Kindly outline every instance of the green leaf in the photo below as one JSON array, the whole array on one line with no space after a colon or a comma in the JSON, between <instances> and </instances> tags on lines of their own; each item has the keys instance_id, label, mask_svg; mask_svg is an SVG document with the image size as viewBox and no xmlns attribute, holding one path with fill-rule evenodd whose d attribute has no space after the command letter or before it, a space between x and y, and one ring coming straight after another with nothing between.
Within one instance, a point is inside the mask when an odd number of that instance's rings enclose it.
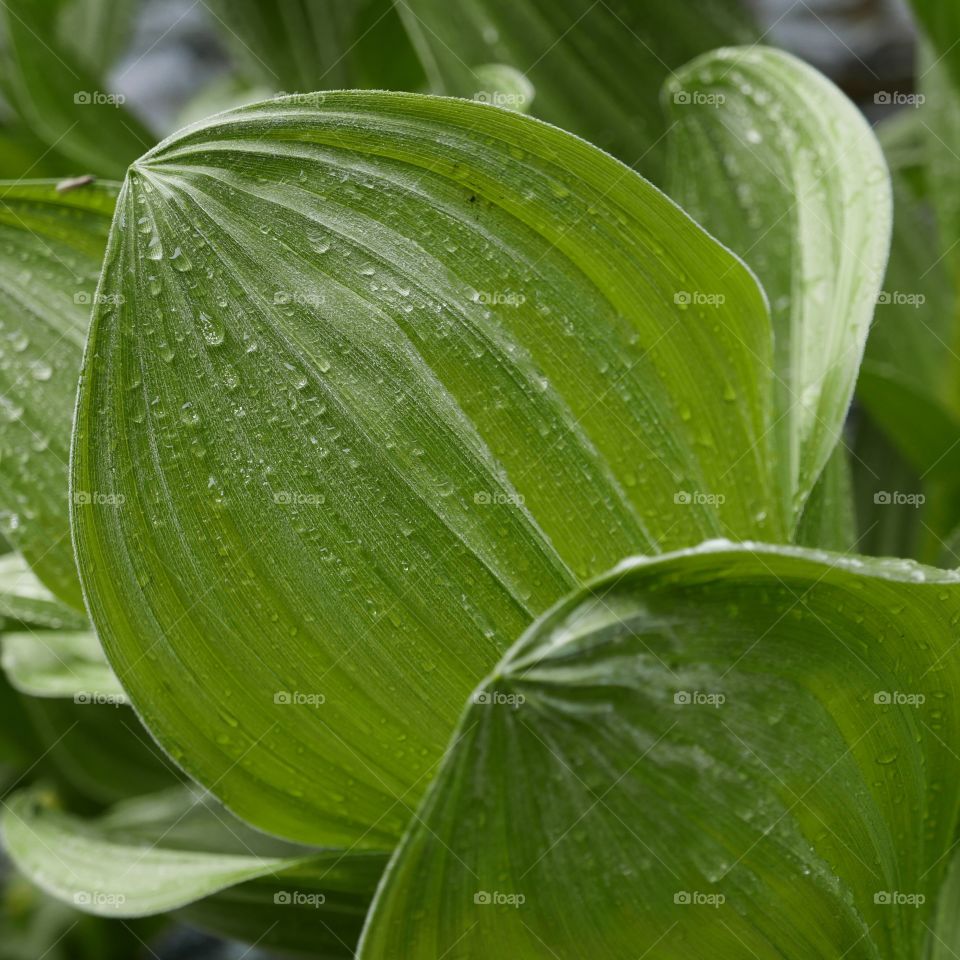
<instances>
[{"instance_id":1,"label":"green leaf","mask_svg":"<svg viewBox=\"0 0 960 960\"><path fill-rule=\"evenodd\" d=\"M637 956L795 960L923 957L931 913L957 827L956 744L960 731L956 625L960 620L959 576L899 561L872 561L792 548L718 543L665 557L630 561L561 603L532 627L470 699L445 763L384 877L358 954L365 960L392 957L399 942L408 960L441 956L530 958L580 956L608 960Z\"/></svg>"},{"instance_id":2,"label":"green leaf","mask_svg":"<svg viewBox=\"0 0 960 960\"><path fill-rule=\"evenodd\" d=\"M21 556L14 552L0 557L0 616L34 625L62 629L79 629L88 625L85 617L58 601L40 581ZM4 471L0 462L0 477Z\"/></svg>"},{"instance_id":3,"label":"green leaf","mask_svg":"<svg viewBox=\"0 0 960 960\"><path fill-rule=\"evenodd\" d=\"M670 71L714 46L753 40L753 31L739 3L728 0L688 0L682 3L663 3L652 0L611 0L599 4L588 0L556 0L548 5L530 0L478 0L469 4L452 4L446 0L397 0L397 7L425 67L433 92L489 100L491 92L484 74L485 64L506 64L525 74L536 93L532 111L539 117L586 138L659 182L662 160L658 145L666 129L656 93Z\"/></svg>"},{"instance_id":4,"label":"green leaf","mask_svg":"<svg viewBox=\"0 0 960 960\"><path fill-rule=\"evenodd\" d=\"M37 792L23 792L10 799L1 823L5 844L16 866L44 890L85 912L112 917L138 917L191 906L184 916L220 933L250 935L249 940L310 953L313 957L351 957L368 904L384 866L386 855L299 847L264 837L203 796L185 788L125 802L96 820L85 820L63 813Z\"/></svg>"},{"instance_id":5,"label":"green leaf","mask_svg":"<svg viewBox=\"0 0 960 960\"><path fill-rule=\"evenodd\" d=\"M888 171L877 140L857 108L826 78L789 54L760 47L715 51L686 66L665 85L664 100L673 121L670 137L671 193L692 216L752 265L770 298L774 329L776 372L776 437L780 460L780 488L797 518L842 432L888 257L891 225L891 192Z\"/></svg>"},{"instance_id":6,"label":"green leaf","mask_svg":"<svg viewBox=\"0 0 960 960\"><path fill-rule=\"evenodd\" d=\"M929 41L936 52L936 61L943 64L945 70L950 76L953 83L960 89L960 53L956 41L960 34L960 7L953 3L940 0L911 0L911 5Z\"/></svg>"},{"instance_id":7,"label":"green leaf","mask_svg":"<svg viewBox=\"0 0 960 960\"><path fill-rule=\"evenodd\" d=\"M123 689L106 660L96 635L90 632L48 631L40 631L5 633L2 638L3 655L2 665L12 685L23 693L40 697L69 697L80 703L91 702L124 703L126 699Z\"/></svg>"},{"instance_id":8,"label":"green leaf","mask_svg":"<svg viewBox=\"0 0 960 960\"><path fill-rule=\"evenodd\" d=\"M843 552L852 552L858 545L856 513L853 497L853 484L850 460L846 443L842 439L831 455L807 503L797 529L796 541L799 545Z\"/></svg>"},{"instance_id":9,"label":"green leaf","mask_svg":"<svg viewBox=\"0 0 960 960\"><path fill-rule=\"evenodd\" d=\"M117 192L115 184L94 184L59 193L52 182L0 183L0 373L0 519L3 533L20 551L45 585L65 603L82 611L83 605L70 542L68 489L68 467L70 434L84 339ZM81 499L96 492L80 490Z\"/></svg>"},{"instance_id":10,"label":"green leaf","mask_svg":"<svg viewBox=\"0 0 960 960\"><path fill-rule=\"evenodd\" d=\"M369 87L405 90L419 88L425 80L417 57L404 32L392 0L215 0L207 6L238 62L252 81L269 85L274 91L311 93L327 89Z\"/></svg>"},{"instance_id":11,"label":"green leaf","mask_svg":"<svg viewBox=\"0 0 960 960\"><path fill-rule=\"evenodd\" d=\"M73 513L78 556L92 617L112 664L145 723L174 758L243 817L265 830L303 841L383 846L399 834L442 753L464 697L533 618L577 583L636 551L656 552L717 535L783 537L768 465L770 330L764 300L751 274L659 191L616 161L575 137L519 114L469 102L400 94L340 92L315 109L295 97L237 110L171 138L132 167L119 204L87 350L75 435L73 490L98 491L123 509L92 502ZM692 289L718 293L710 307L691 307L680 293Z\"/></svg>"},{"instance_id":12,"label":"green leaf","mask_svg":"<svg viewBox=\"0 0 960 960\"><path fill-rule=\"evenodd\" d=\"M106 89L102 77L90 71L56 35L57 20L49 11L50 5L33 0L6 0L0 7L0 34L4 47L0 62L0 84L7 100L33 132L72 161L74 169L61 171L64 175L75 173L122 177L127 165L157 140L125 107L123 97Z\"/></svg>"},{"instance_id":13,"label":"green leaf","mask_svg":"<svg viewBox=\"0 0 960 960\"><path fill-rule=\"evenodd\" d=\"M24 697L23 702L44 748L41 769L55 773L57 782L86 803L109 804L154 791L164 790L182 781L182 775L156 745L130 709L117 698L87 696L76 699Z\"/></svg>"}]
</instances>

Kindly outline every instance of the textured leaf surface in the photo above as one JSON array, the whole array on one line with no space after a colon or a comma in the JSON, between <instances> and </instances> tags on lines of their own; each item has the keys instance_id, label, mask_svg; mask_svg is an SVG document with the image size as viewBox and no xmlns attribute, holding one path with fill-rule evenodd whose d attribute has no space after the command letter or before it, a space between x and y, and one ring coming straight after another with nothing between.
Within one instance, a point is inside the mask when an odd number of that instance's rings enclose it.
<instances>
[{"instance_id":1,"label":"textured leaf surface","mask_svg":"<svg viewBox=\"0 0 960 960\"><path fill-rule=\"evenodd\" d=\"M114 185L91 185L59 194L51 182L0 183L0 445L0 516L3 533L23 554L45 585L69 605L83 609L70 541L68 489L69 441L84 339L116 196Z\"/></svg>"},{"instance_id":2,"label":"textured leaf surface","mask_svg":"<svg viewBox=\"0 0 960 960\"><path fill-rule=\"evenodd\" d=\"M17 867L46 891L86 912L115 917L143 916L189 906L186 917L220 933L245 935L252 942L298 951L309 946L311 957L351 957L366 909L385 863L385 855L311 850L267 838L231 816L211 800L186 788L124 802L97 820L84 820L57 810L35 793L20 793L10 800L2 821L5 843Z\"/></svg>"},{"instance_id":3,"label":"textured leaf surface","mask_svg":"<svg viewBox=\"0 0 960 960\"><path fill-rule=\"evenodd\" d=\"M957 825L955 742L960 731L956 625L960 620L960 583L956 575L897 561L872 561L794 548L718 544L659 559L631 561L567 599L531 628L475 694L462 719L454 746L384 878L359 953L364 960L392 957L399 942L407 958L561 957L738 958L793 960L923 957L931 915Z\"/></svg>"},{"instance_id":4,"label":"textured leaf surface","mask_svg":"<svg viewBox=\"0 0 960 960\"><path fill-rule=\"evenodd\" d=\"M671 193L691 215L752 265L770 298L774 328L777 377L777 444L781 460L780 487L798 516L841 433L888 258L891 226L891 195L888 171L877 140L857 108L828 79L790 55L767 48L718 50L688 65L666 84L664 98L674 122L670 136Z\"/></svg>"},{"instance_id":5,"label":"textured leaf surface","mask_svg":"<svg viewBox=\"0 0 960 960\"><path fill-rule=\"evenodd\" d=\"M434 92L471 98L492 94L483 70L487 64L506 64L525 74L536 91L533 113L587 139L658 180L662 158L658 144L666 128L656 94L670 70L715 46L750 40L753 34L740 4L722 0L689 0L683 3L662 3L655 0L614 0L598 3L587 0L480 0L466 4L453 4L445 0L397 0L397 7L424 64Z\"/></svg>"},{"instance_id":6,"label":"textured leaf surface","mask_svg":"<svg viewBox=\"0 0 960 960\"><path fill-rule=\"evenodd\" d=\"M636 551L655 552L715 535L783 537L768 466L770 330L765 304L752 275L656 189L596 148L533 119L479 104L411 95L336 93L318 110L293 97L239 110L172 138L133 167L120 201L87 351L75 437L73 488L113 498L74 510L76 542L92 615L113 666L149 728L187 770L253 824L296 840L381 846L398 836L444 748L464 697L535 616L579 582ZM715 306L692 307L679 293L710 286L723 292Z\"/></svg>"},{"instance_id":7,"label":"textured leaf surface","mask_svg":"<svg viewBox=\"0 0 960 960\"><path fill-rule=\"evenodd\" d=\"M66 697L94 702L105 699L117 703L126 701L123 690L107 661L96 635L90 632L71 632L60 630L5 633L2 637L2 665L11 683L24 694L43 697Z\"/></svg>"}]
</instances>

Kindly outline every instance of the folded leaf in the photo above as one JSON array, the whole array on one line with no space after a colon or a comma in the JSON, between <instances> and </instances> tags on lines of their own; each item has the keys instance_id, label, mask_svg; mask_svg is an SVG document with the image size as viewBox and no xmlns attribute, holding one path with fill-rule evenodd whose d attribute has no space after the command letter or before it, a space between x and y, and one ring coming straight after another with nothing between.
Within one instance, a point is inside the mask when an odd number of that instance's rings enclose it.
<instances>
[{"instance_id":1,"label":"folded leaf","mask_svg":"<svg viewBox=\"0 0 960 960\"><path fill-rule=\"evenodd\" d=\"M0 516L3 534L18 548L46 586L68 605L83 610L69 532L68 469L70 434L84 339L116 196L116 186L94 184L59 193L52 182L0 183L0 374ZM76 492L81 501L97 492L82 490Z\"/></svg>"},{"instance_id":2,"label":"folded leaf","mask_svg":"<svg viewBox=\"0 0 960 960\"><path fill-rule=\"evenodd\" d=\"M960 731L956 624L960 622L960 577L900 561L873 561L794 548L720 544L663 557L631 561L564 601L532 627L473 696L441 772L384 877L358 955L365 960L393 957L402 942L405 958L565 957L740 958L791 960L925 957L932 911L957 825L956 744Z\"/></svg>"},{"instance_id":3,"label":"folded leaf","mask_svg":"<svg viewBox=\"0 0 960 960\"><path fill-rule=\"evenodd\" d=\"M186 770L257 827L306 842L385 845L399 835L443 751L465 695L532 619L578 582L636 551L654 552L717 535L782 537L768 458L771 343L768 315L757 283L741 264L642 178L580 139L521 115L479 104L413 95L330 93L320 108L290 97L224 114L167 141L132 167L119 205L88 345L75 434L73 489L101 494L73 512L76 541L91 613L109 659L148 727ZM710 306L691 304L689 290L713 290Z\"/></svg>"},{"instance_id":4,"label":"folded leaf","mask_svg":"<svg viewBox=\"0 0 960 960\"><path fill-rule=\"evenodd\" d=\"M492 94L484 69L487 64L506 64L524 73L537 93L532 110L539 117L582 136L660 182L663 157L659 146L665 127L656 92L671 69L716 46L753 40L753 29L737 0L688 0L682 3L663 3L656 0L555 0L547 4L529 0L480 0L466 4L453 4L445 0L397 0L397 9L421 57L433 92L485 100Z\"/></svg>"},{"instance_id":5,"label":"folded leaf","mask_svg":"<svg viewBox=\"0 0 960 960\"><path fill-rule=\"evenodd\" d=\"M80 703L90 702L126 703L123 689L109 665L95 634L91 632L71 632L60 630L5 633L2 637L2 665L12 685L23 693L40 697L69 697Z\"/></svg>"},{"instance_id":6,"label":"folded leaf","mask_svg":"<svg viewBox=\"0 0 960 960\"><path fill-rule=\"evenodd\" d=\"M665 85L664 100L673 121L670 136L671 193L694 217L753 266L770 298L775 338L777 425L777 446L781 460L779 487L797 518L841 434L888 259L891 224L891 183L882 152L861 112L825 77L789 54L760 47L714 51L682 69Z\"/></svg>"},{"instance_id":7,"label":"folded leaf","mask_svg":"<svg viewBox=\"0 0 960 960\"><path fill-rule=\"evenodd\" d=\"M248 827L204 796L186 788L125 802L97 820L83 820L57 810L39 794L25 791L8 802L2 821L4 842L16 866L44 890L85 912L112 917L137 917L190 906L184 916L218 932L250 934L249 940L322 958L352 956L365 912L385 862L385 854L311 850L270 839Z\"/></svg>"}]
</instances>

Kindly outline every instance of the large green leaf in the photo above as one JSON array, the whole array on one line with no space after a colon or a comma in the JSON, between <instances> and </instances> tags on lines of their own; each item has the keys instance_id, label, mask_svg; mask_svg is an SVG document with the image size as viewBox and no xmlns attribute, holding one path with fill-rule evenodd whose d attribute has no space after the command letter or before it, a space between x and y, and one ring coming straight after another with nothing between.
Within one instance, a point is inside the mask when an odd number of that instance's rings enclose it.
<instances>
[{"instance_id":1,"label":"large green leaf","mask_svg":"<svg viewBox=\"0 0 960 960\"><path fill-rule=\"evenodd\" d=\"M392 0L215 0L207 7L246 74L276 91L312 93L327 89L370 87L405 90L419 88L425 80L416 55L405 35Z\"/></svg>"},{"instance_id":2,"label":"large green leaf","mask_svg":"<svg viewBox=\"0 0 960 960\"><path fill-rule=\"evenodd\" d=\"M83 609L70 540L67 486L70 433L84 339L116 196L116 186L95 184L59 193L52 182L0 183L0 378L0 517L3 534L18 548L46 586L69 605ZM78 490L77 497L97 496L96 491Z\"/></svg>"},{"instance_id":3,"label":"large green leaf","mask_svg":"<svg viewBox=\"0 0 960 960\"><path fill-rule=\"evenodd\" d=\"M673 121L670 136L671 193L689 213L747 261L757 273L771 301L775 340L777 444L781 462L779 489L798 516L842 431L888 258L891 224L890 180L881 149L861 113L828 79L790 55L770 49L753 48L714 51L684 68L666 84L664 97Z\"/></svg>"},{"instance_id":4,"label":"large green leaf","mask_svg":"<svg viewBox=\"0 0 960 960\"><path fill-rule=\"evenodd\" d=\"M34 791L18 794L8 802L2 821L4 841L17 867L43 889L86 912L113 917L138 917L190 906L186 918L219 932L243 935L252 942L301 951L315 958L352 957L365 913L386 861L385 855L334 850L319 851L265 838L201 795L185 788L121 803L104 816L90 822L62 812Z\"/></svg>"},{"instance_id":5,"label":"large green leaf","mask_svg":"<svg viewBox=\"0 0 960 960\"><path fill-rule=\"evenodd\" d=\"M238 110L173 137L132 167L119 203L86 356L75 434L73 488L104 495L73 512L79 561L91 613L112 664L148 727L187 770L251 823L298 840L380 846L400 833L443 750L465 694L536 615L577 583L636 551L656 552L717 535L783 537L786 525L772 496L768 452L771 344L768 313L752 275L652 185L585 142L525 116L478 104L411 94L329 93L321 109L292 97ZM713 290L710 306L689 304L689 290Z\"/></svg>"},{"instance_id":6,"label":"large green leaf","mask_svg":"<svg viewBox=\"0 0 960 960\"><path fill-rule=\"evenodd\" d=\"M453 956L460 958L624 957L783 960L914 960L921 955L958 820L956 780L960 675L956 653L960 584L958 575L897 561L871 561L792 548L720 543L658 559L633 560L567 599L531 628L471 698L446 761L384 878L359 951L363 960L394 957L399 943L407 960Z\"/></svg>"},{"instance_id":7,"label":"large green leaf","mask_svg":"<svg viewBox=\"0 0 960 960\"><path fill-rule=\"evenodd\" d=\"M463 5L443 0L396 0L398 10L421 56L434 92L466 97L485 97L491 93L482 68L495 63L509 65L524 73L535 90L534 114L580 135L658 180L662 158L658 145L666 128L657 99L658 89L670 71L714 46L752 40L752 30L738 0L687 0L681 3L665 3L658 0L550 0L479 0Z\"/></svg>"}]
</instances>

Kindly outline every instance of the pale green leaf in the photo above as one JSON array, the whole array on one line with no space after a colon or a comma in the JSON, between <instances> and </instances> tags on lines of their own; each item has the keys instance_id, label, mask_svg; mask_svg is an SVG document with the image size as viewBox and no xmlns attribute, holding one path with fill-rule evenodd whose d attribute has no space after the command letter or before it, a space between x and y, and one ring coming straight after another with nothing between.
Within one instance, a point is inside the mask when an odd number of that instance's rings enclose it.
<instances>
[{"instance_id":1,"label":"pale green leaf","mask_svg":"<svg viewBox=\"0 0 960 960\"><path fill-rule=\"evenodd\" d=\"M22 554L48 588L67 604L83 610L69 533L68 468L70 433L84 339L116 196L116 186L95 184L59 193L52 182L29 182L0 184L0 448L0 517L3 533ZM80 499L97 492L80 490Z\"/></svg>"},{"instance_id":2,"label":"pale green leaf","mask_svg":"<svg viewBox=\"0 0 960 960\"><path fill-rule=\"evenodd\" d=\"M87 625L86 617L57 600L36 576L21 556L15 552L0 557L0 616L13 620L40 626L62 629L80 629ZM3 465L0 461L0 476L3 472Z\"/></svg>"},{"instance_id":3,"label":"pale green leaf","mask_svg":"<svg viewBox=\"0 0 960 960\"><path fill-rule=\"evenodd\" d=\"M670 136L671 193L697 220L751 264L770 298L775 337L777 442L780 459L780 489L797 518L841 434L888 259L891 224L891 181L879 144L860 112L829 80L794 57L767 47L718 50L681 69L665 86L664 101L674 122Z\"/></svg>"},{"instance_id":4,"label":"pale green leaf","mask_svg":"<svg viewBox=\"0 0 960 960\"><path fill-rule=\"evenodd\" d=\"M170 139L133 166L119 203L86 356L75 435L73 489L102 494L72 514L79 559L92 617L112 664L147 726L187 771L260 828L305 841L380 846L398 836L441 755L465 695L536 615L582 580L637 551L656 552L714 536L782 538L786 528L773 500L768 452L771 344L768 313L753 276L666 197L626 167L581 140L525 116L475 103L413 95L330 93L319 110L294 97L228 113ZM690 307L684 291L706 289L719 295L709 307Z\"/></svg>"},{"instance_id":5,"label":"pale green leaf","mask_svg":"<svg viewBox=\"0 0 960 960\"><path fill-rule=\"evenodd\" d=\"M794 548L714 543L659 559L632 560L567 599L532 627L470 699L443 767L384 877L358 954L365 960L393 958L400 943L406 960L570 957L621 960L626 957L781 960L912 960L927 955L928 927L957 827L956 744L960 731L956 625L960 620L960 577L903 561L868 560Z\"/></svg>"},{"instance_id":6,"label":"pale green leaf","mask_svg":"<svg viewBox=\"0 0 960 960\"><path fill-rule=\"evenodd\" d=\"M60 630L5 633L2 637L2 666L11 684L25 694L42 697L68 697L81 704L89 702L120 703L126 702L124 691L108 663L96 635L90 632L72 632Z\"/></svg>"},{"instance_id":7,"label":"pale green leaf","mask_svg":"<svg viewBox=\"0 0 960 960\"><path fill-rule=\"evenodd\" d=\"M533 113L602 147L659 181L662 161L659 143L666 129L657 99L658 89L670 71L714 46L751 40L754 32L737 0L689 0L666 3L656 0L554 0L546 5L535 0L477 0L468 4L454 4L446 0L396 0L397 8L423 62L434 93L485 99L490 96L485 64L506 64L525 74L536 93Z\"/></svg>"},{"instance_id":8,"label":"pale green leaf","mask_svg":"<svg viewBox=\"0 0 960 960\"><path fill-rule=\"evenodd\" d=\"M307 953L314 958L352 957L365 912L386 860L384 854L310 849L267 838L235 818L205 796L184 788L124 802L96 820L85 820L60 811L42 793L22 792L9 800L1 823L5 844L16 866L41 888L85 912L112 917L136 917L189 907L183 916L217 932L243 936L262 945Z\"/></svg>"}]
</instances>

